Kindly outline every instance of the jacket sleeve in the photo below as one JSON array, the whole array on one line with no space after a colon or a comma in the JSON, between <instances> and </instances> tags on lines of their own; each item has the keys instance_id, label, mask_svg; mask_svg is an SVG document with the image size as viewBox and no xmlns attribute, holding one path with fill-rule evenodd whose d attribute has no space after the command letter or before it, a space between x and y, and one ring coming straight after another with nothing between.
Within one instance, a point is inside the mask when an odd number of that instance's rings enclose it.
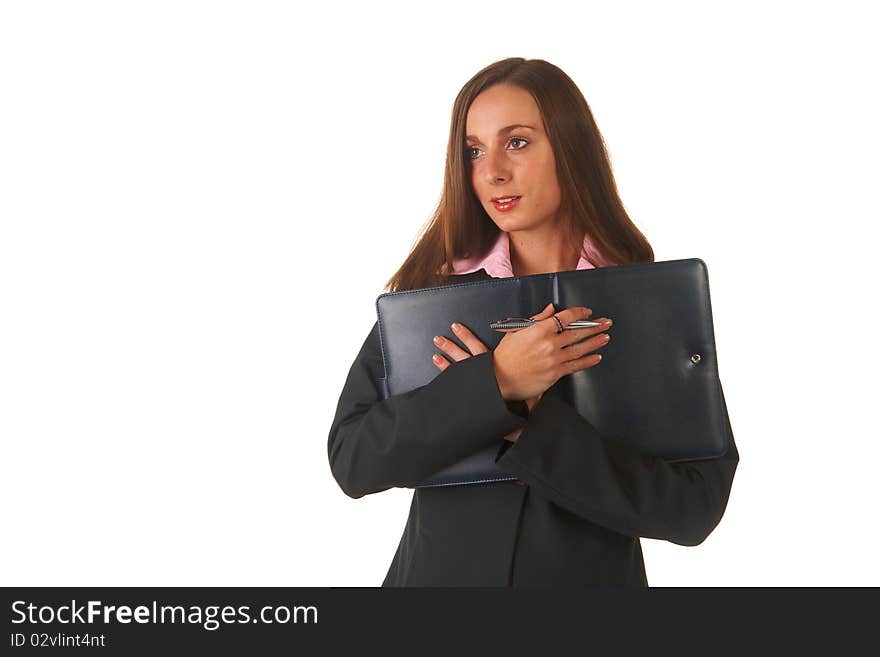
<instances>
[{"instance_id":1,"label":"jacket sleeve","mask_svg":"<svg viewBox=\"0 0 880 657\"><path fill-rule=\"evenodd\" d=\"M644 454L617 439L602 435L568 403L558 397L544 395L533 409L517 441L498 455L496 462L503 470L517 476L539 494L561 507L613 531L627 535L666 540L677 544L691 546L701 544L720 521L726 508L739 456L724 403L728 444L728 451L718 458L671 463L661 458Z\"/></svg>"},{"instance_id":2,"label":"jacket sleeve","mask_svg":"<svg viewBox=\"0 0 880 657\"><path fill-rule=\"evenodd\" d=\"M376 322L350 369L340 397L328 438L328 455L332 474L344 492L354 498L396 487L410 487L478 450L495 444L507 434L524 425L526 419L514 413L502 397L495 377L492 350L451 364L427 384L406 393L382 399L381 386L384 370ZM430 358L433 352L426 349L425 358Z\"/></svg>"}]
</instances>

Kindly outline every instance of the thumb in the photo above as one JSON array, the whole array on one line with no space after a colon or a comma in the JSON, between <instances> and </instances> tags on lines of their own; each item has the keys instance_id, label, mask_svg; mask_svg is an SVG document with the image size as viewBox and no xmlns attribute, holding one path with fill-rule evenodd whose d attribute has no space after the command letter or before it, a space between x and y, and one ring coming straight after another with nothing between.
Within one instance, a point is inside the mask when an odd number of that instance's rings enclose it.
<instances>
[{"instance_id":1,"label":"thumb","mask_svg":"<svg viewBox=\"0 0 880 657\"><path fill-rule=\"evenodd\" d=\"M541 312L537 314L530 317L530 319L540 320L545 319L550 317L554 314L555 310L553 304L549 303Z\"/></svg>"}]
</instances>

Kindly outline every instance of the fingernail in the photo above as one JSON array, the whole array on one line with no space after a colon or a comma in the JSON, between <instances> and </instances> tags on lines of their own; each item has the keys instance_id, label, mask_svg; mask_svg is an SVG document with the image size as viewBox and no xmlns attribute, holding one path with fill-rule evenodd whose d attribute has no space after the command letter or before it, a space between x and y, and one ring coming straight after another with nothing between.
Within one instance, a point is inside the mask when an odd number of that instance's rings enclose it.
<instances>
[{"instance_id":1,"label":"fingernail","mask_svg":"<svg viewBox=\"0 0 880 657\"><path fill-rule=\"evenodd\" d=\"M435 362L440 362L440 357L436 354L435 353L432 357L432 360Z\"/></svg>"},{"instance_id":2,"label":"fingernail","mask_svg":"<svg viewBox=\"0 0 880 657\"><path fill-rule=\"evenodd\" d=\"M460 328L460 324L457 323L453 323L451 326L452 330L457 332Z\"/></svg>"},{"instance_id":3,"label":"fingernail","mask_svg":"<svg viewBox=\"0 0 880 657\"><path fill-rule=\"evenodd\" d=\"M433 342L438 345L441 344L442 339L438 336L436 336L433 338Z\"/></svg>"},{"instance_id":4,"label":"fingernail","mask_svg":"<svg viewBox=\"0 0 880 657\"><path fill-rule=\"evenodd\" d=\"M613 324L613 321L610 319L606 319L602 322L606 325L610 325Z\"/></svg>"}]
</instances>

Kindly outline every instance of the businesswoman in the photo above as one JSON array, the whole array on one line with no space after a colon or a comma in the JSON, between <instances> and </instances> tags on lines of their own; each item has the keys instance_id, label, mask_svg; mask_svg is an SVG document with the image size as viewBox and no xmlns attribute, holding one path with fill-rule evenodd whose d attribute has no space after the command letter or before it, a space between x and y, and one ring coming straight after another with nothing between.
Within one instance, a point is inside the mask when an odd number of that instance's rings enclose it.
<instances>
[{"instance_id":1,"label":"businesswoman","mask_svg":"<svg viewBox=\"0 0 880 657\"><path fill-rule=\"evenodd\" d=\"M718 459L672 463L640 452L601 434L556 393L558 379L581 369L614 366L613 358L601 362L601 351L613 333L613 318L599 317L600 327L559 332L559 327L593 315L587 307L560 308L535 308L535 325L506 334L491 351L463 324L436 338L431 357L439 373L430 383L407 393L382 399L380 381L384 375L377 325L372 328L348 373L329 434L328 455L333 476L345 493L355 499L395 487L409 487L478 450L497 444L497 465L518 479L486 484L415 488L408 520L382 586L648 586L639 537L661 539L692 547L702 542L723 517L739 457L728 421L728 451ZM508 58L482 69L460 90L453 107L443 192L434 216L387 288L396 291L469 281L654 261L652 248L627 215L618 195L603 140L584 97L566 73L546 61Z\"/></svg>"}]
</instances>

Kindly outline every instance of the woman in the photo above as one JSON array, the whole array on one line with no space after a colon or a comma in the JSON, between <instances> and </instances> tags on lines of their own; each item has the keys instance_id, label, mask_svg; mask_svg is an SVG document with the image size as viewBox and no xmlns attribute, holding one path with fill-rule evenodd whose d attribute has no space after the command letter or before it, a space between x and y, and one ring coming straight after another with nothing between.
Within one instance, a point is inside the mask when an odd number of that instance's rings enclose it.
<instances>
[{"instance_id":1,"label":"woman","mask_svg":"<svg viewBox=\"0 0 880 657\"><path fill-rule=\"evenodd\" d=\"M498 444L497 465L519 479L488 484L419 488L414 491L408 521L383 586L648 586L639 537L662 539L682 545L699 545L714 528L724 513L739 457L728 422L729 451L718 459L673 463L641 453L600 433L557 394L555 383L568 373L596 366L614 367L613 361L600 364L600 348L609 341L609 317L598 327L559 332L558 327L593 314L583 307L555 311L551 304L537 314L534 326L506 334L492 352L465 325L452 330L467 351L442 335L434 340L440 354L428 354L440 372L430 383L411 392L382 399L380 384L384 371L376 324L350 369L329 435L328 454L333 475L345 493L355 498L396 487L411 486L485 446ZM454 104L442 199L425 232L387 286L392 292L468 281L654 261L650 245L628 217L619 198L602 139L583 94L563 71L543 60L509 58L485 67L462 88Z\"/></svg>"}]
</instances>

